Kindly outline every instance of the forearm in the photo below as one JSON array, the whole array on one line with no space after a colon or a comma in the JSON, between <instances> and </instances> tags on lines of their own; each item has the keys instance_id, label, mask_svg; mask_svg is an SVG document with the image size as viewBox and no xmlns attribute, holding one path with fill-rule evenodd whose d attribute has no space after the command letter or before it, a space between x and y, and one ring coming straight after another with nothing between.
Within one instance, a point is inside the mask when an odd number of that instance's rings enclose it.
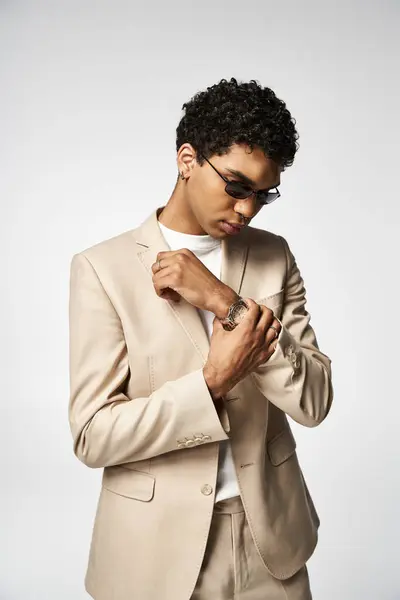
<instances>
[{"instance_id":1,"label":"forearm","mask_svg":"<svg viewBox=\"0 0 400 600\"><path fill-rule=\"evenodd\" d=\"M106 395L99 394L90 398L84 397L77 384L72 390L69 413L75 455L86 465L92 467L102 467L146 459L175 450L188 448L197 443L206 443L224 440L228 437L222 426L216 407L211 399L201 370L189 374L177 380L168 382L148 397L129 398L121 392L107 401ZM102 408L96 408L100 403ZM200 436L196 442L197 433ZM188 440L194 440L191 445Z\"/></svg>"},{"instance_id":2,"label":"forearm","mask_svg":"<svg viewBox=\"0 0 400 600\"><path fill-rule=\"evenodd\" d=\"M313 427L321 423L329 412L333 398L333 391L331 379L331 362L329 358L318 350L315 344L308 344L304 341L301 345L290 333L287 328L283 326L274 353L268 361L253 371L252 376L257 386L266 398L290 416L297 422L308 427Z\"/></svg>"}]
</instances>

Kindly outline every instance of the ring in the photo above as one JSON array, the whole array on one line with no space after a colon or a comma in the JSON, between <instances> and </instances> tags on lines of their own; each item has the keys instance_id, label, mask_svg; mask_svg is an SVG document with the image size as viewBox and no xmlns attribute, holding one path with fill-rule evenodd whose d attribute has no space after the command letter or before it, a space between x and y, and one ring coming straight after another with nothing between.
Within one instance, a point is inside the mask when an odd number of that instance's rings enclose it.
<instances>
[{"instance_id":1,"label":"ring","mask_svg":"<svg viewBox=\"0 0 400 600\"><path fill-rule=\"evenodd\" d=\"M279 332L276 327L271 325L268 329L274 329L275 331L275 335L274 339L275 339L279 336Z\"/></svg>"},{"instance_id":2,"label":"ring","mask_svg":"<svg viewBox=\"0 0 400 600\"><path fill-rule=\"evenodd\" d=\"M160 261L162 259L158 259L158 262L157 260L159 270L161 270L162 266L161 268Z\"/></svg>"}]
</instances>

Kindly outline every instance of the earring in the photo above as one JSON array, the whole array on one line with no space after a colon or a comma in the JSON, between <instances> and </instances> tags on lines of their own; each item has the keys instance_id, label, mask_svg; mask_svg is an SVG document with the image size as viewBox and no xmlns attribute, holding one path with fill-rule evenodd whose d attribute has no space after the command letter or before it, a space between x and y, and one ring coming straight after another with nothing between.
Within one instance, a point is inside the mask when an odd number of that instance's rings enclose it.
<instances>
[{"instance_id":1,"label":"earring","mask_svg":"<svg viewBox=\"0 0 400 600\"><path fill-rule=\"evenodd\" d=\"M180 172L181 179L184 180L185 180L185 176L184 176L183 172Z\"/></svg>"}]
</instances>

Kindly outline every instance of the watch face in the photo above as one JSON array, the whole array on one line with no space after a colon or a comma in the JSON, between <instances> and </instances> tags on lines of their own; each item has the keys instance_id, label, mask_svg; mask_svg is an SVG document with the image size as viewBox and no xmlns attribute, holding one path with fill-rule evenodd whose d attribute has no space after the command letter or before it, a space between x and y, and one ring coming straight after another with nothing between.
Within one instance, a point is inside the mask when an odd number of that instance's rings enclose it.
<instances>
[{"instance_id":1,"label":"watch face","mask_svg":"<svg viewBox=\"0 0 400 600\"><path fill-rule=\"evenodd\" d=\"M233 330L242 319L244 315L248 310L248 306L244 300L241 298L237 301L231 305L228 315L222 322L224 329L229 330L229 331Z\"/></svg>"},{"instance_id":2,"label":"watch face","mask_svg":"<svg viewBox=\"0 0 400 600\"><path fill-rule=\"evenodd\" d=\"M241 320L246 313L248 309L243 306L238 306L234 313L233 317L235 320Z\"/></svg>"},{"instance_id":3,"label":"watch face","mask_svg":"<svg viewBox=\"0 0 400 600\"><path fill-rule=\"evenodd\" d=\"M237 302L237 303L233 308L231 316L232 319L236 322L240 321L243 317L246 312L247 312L248 308L247 304L242 300L241 300Z\"/></svg>"}]
</instances>

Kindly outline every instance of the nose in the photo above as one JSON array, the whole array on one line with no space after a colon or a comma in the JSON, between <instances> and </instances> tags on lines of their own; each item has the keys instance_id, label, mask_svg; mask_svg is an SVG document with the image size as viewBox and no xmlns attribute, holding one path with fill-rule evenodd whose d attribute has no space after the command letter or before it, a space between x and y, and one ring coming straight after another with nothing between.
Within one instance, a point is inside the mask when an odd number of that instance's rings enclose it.
<instances>
[{"instance_id":1,"label":"nose","mask_svg":"<svg viewBox=\"0 0 400 600\"><path fill-rule=\"evenodd\" d=\"M241 214L248 219L253 218L258 211L257 199L255 194L253 193L248 198L244 199L237 200L235 204L235 211Z\"/></svg>"}]
</instances>

